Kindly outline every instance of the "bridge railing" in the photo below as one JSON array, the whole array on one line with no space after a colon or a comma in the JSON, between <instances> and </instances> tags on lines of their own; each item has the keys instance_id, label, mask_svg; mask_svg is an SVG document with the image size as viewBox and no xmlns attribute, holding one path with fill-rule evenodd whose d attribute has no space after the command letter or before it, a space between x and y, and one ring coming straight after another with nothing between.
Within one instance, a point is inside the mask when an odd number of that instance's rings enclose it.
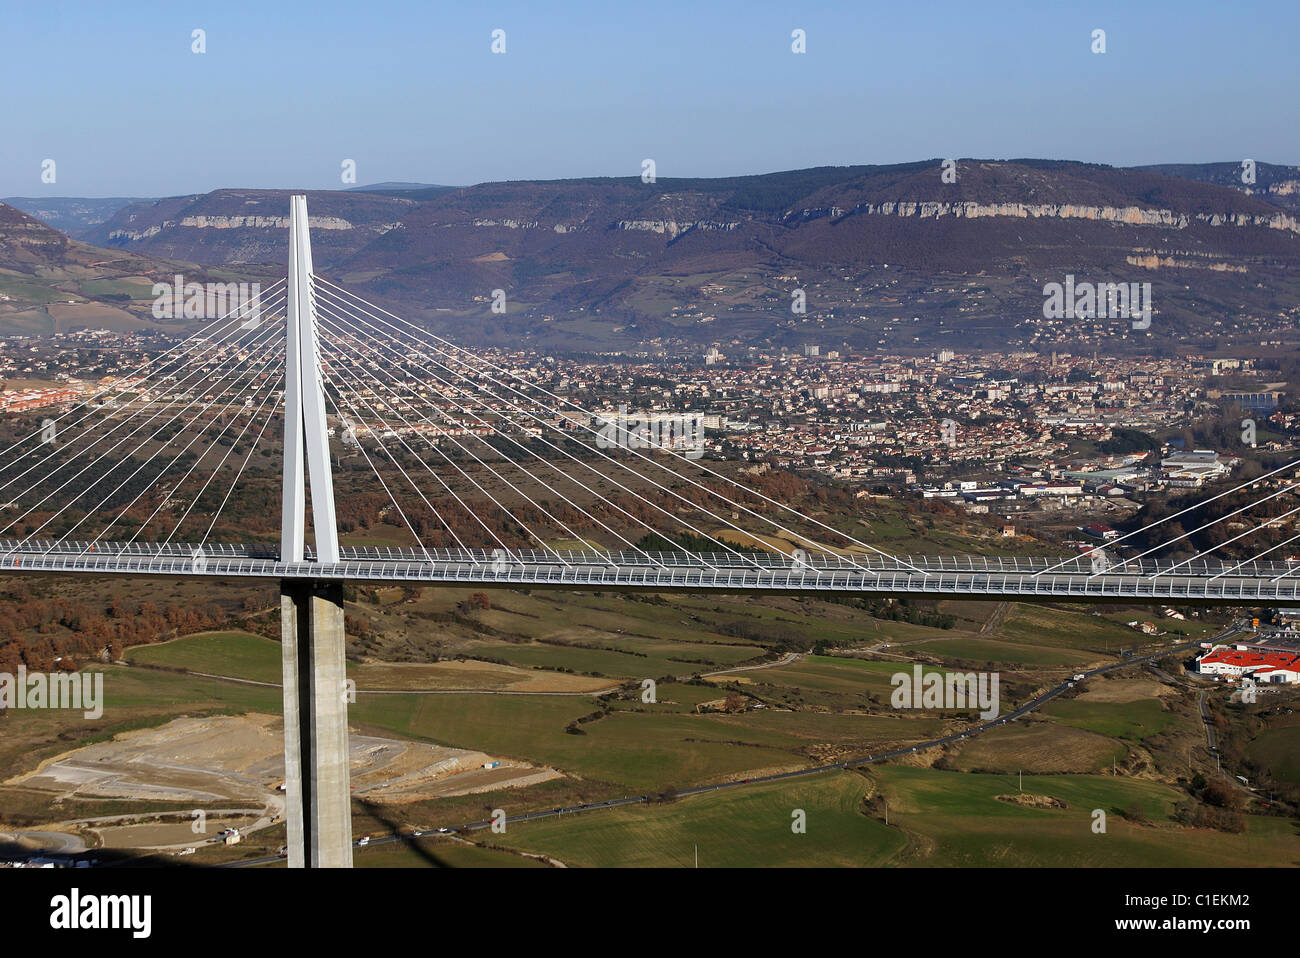
<instances>
[{"instance_id":1,"label":"bridge railing","mask_svg":"<svg viewBox=\"0 0 1300 958\"><path fill-rule=\"evenodd\" d=\"M153 551L34 551L32 542L11 549L12 540L0 540L0 571L118 573L276 578L314 578L517 586L560 586L572 588L621 588L746 591L757 590L802 592L843 591L883 594L1159 599L1174 603L1191 598L1233 604L1295 603L1300 601L1300 574L1271 577L1236 574L1213 578L1198 574L1150 575L1108 572L1100 575L1060 569L1044 573L1043 560L1015 560L1026 567L993 571L990 565L939 570L937 563L927 574L904 570L854 567L818 568L785 564L715 568L703 564L670 566L615 564L607 553L592 553L601 560L578 565L550 562L492 562L492 553L469 554L452 550L446 558L345 558L337 563L281 563L275 559L233 554L239 547L186 554L181 546Z\"/></svg>"},{"instance_id":2,"label":"bridge railing","mask_svg":"<svg viewBox=\"0 0 1300 958\"><path fill-rule=\"evenodd\" d=\"M772 554L755 554L566 550L504 550L416 549L383 546L341 547L340 558L346 562L393 564L414 563L464 567L481 576L485 567L499 577L515 569L561 568L629 570L658 570L664 574L685 570L710 571L715 578L730 569L764 574L784 571L824 577L838 572L882 576L888 573L933 576L951 573L1048 576L1067 575L1111 578L1117 576L1200 578L1228 577L1269 579L1300 574L1300 562L1238 562L1200 559L1190 563L1147 559L1094 566L1091 559L1078 556L1056 557L1007 557L914 555L895 557L809 553L795 557ZM167 543L92 541L32 540L0 538L0 554L134 558L223 559L245 558L275 562L279 559L279 545L266 543ZM306 560L315 561L314 549L306 548Z\"/></svg>"}]
</instances>

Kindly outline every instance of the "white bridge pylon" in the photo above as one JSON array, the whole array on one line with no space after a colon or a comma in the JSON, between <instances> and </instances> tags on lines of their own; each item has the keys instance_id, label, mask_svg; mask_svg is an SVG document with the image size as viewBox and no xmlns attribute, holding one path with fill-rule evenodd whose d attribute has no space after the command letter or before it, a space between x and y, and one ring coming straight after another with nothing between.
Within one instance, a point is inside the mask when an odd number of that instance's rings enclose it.
<instances>
[{"instance_id":1,"label":"white bridge pylon","mask_svg":"<svg viewBox=\"0 0 1300 958\"><path fill-rule=\"evenodd\" d=\"M311 279L313 269L305 194L291 197L285 364L283 502L281 562L303 562L305 544L305 485L310 482L316 562L337 563L339 554L322 379L320 371L316 311Z\"/></svg>"},{"instance_id":2,"label":"white bridge pylon","mask_svg":"<svg viewBox=\"0 0 1300 958\"><path fill-rule=\"evenodd\" d=\"M287 856L289 867L352 867L351 805L342 581L336 576L281 578L283 713L285 744ZM291 197L286 333L285 410L281 563L304 563L306 479L310 484L316 551L311 566L336 566L339 556L317 332L306 196Z\"/></svg>"}]
</instances>

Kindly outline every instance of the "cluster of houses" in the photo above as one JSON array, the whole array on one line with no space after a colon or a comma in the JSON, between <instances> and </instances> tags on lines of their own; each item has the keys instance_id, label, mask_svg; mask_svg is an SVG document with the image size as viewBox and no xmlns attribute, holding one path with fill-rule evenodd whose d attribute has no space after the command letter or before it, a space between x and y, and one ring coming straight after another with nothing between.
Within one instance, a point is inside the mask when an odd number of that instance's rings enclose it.
<instances>
[{"instance_id":1,"label":"cluster of houses","mask_svg":"<svg viewBox=\"0 0 1300 958\"><path fill-rule=\"evenodd\" d=\"M80 397L80 390L74 387L63 386L25 389L0 392L0 410L8 412L16 412L45 407L59 403L77 401Z\"/></svg>"},{"instance_id":2,"label":"cluster of houses","mask_svg":"<svg viewBox=\"0 0 1300 958\"><path fill-rule=\"evenodd\" d=\"M1024 474L1019 479L1013 476L986 483L971 480L946 482L928 486L914 486L913 491L925 498L960 499L969 505L1008 499L1044 499L1069 500L1090 497L1108 498L1133 495L1157 488L1196 488L1229 475L1243 461L1238 457L1221 454L1213 450L1197 450L1190 452L1172 452L1160 460L1158 465L1144 463L1145 453L1122 457L1120 462L1072 462L1065 469L1047 463L1039 470L1015 469L1010 472Z\"/></svg>"}]
</instances>

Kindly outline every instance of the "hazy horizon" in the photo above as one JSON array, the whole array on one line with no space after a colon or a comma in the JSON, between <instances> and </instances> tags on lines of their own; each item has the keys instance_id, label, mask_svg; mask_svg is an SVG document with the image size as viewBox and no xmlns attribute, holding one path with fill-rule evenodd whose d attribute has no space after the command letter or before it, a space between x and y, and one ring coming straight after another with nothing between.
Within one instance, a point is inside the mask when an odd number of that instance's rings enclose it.
<instances>
[{"instance_id":1,"label":"hazy horizon","mask_svg":"<svg viewBox=\"0 0 1300 958\"><path fill-rule=\"evenodd\" d=\"M205 190L192 190L147 196L122 193L88 194L55 193L43 194L38 191L6 194L9 198L31 200L80 199L95 200L118 199L163 199L192 195L200 195L217 190L251 190L316 192L321 191L360 192L394 182L413 189L434 188L462 189L488 182L538 182L586 179L636 179L638 174L590 174L581 176L539 177L521 177L498 181L480 180L462 183L436 183L413 180L386 180L352 186L325 186L240 184L215 186ZM1089 161L1079 161L1069 157L957 157L958 162L1011 162L1028 161L1093 163L1118 168L1135 168ZM657 177L662 182L678 179L719 178L772 175L812 168L801 167L740 173L721 173L708 177L694 177L689 174ZM1172 159L1138 166L1236 164L1241 160L1193 160ZM1290 166L1300 168L1300 163L1274 163L1271 159L1255 157L1257 165ZM938 163L941 158L927 157L897 162L901 164L931 161ZM841 167L891 164L816 164L822 167Z\"/></svg>"},{"instance_id":2,"label":"hazy horizon","mask_svg":"<svg viewBox=\"0 0 1300 958\"><path fill-rule=\"evenodd\" d=\"M325 189L392 181L464 185L495 181L639 175L643 158L654 159L660 178L734 176L816 167L908 162L935 157L1051 157L1121 166L1232 161L1300 163L1300 108L1293 97L1300 71L1289 42L1300 27L1300 7L1268 0L1247 11L1196 0L1173 10L1100 2L1079 10L988 3L975 10L948 0L915 8L862 9L847 3L775 10L734 2L708 6L671 2L628 12L578 5L552 11L510 2L488 10L442 9L403 0L358 14L352 3L198 3L181 9L145 0L105 8L69 2L17 8L6 17L11 44L0 70L7 97L7 134L0 146L0 196L163 197L227 188ZM340 181L343 161L356 161L356 183ZM493 30L505 30L505 54L492 53ZM806 53L792 52L792 31L804 30ZM42 163L56 161L56 182L41 181ZM1092 53L1096 29L1105 30L1106 51ZM194 53L193 30L203 30L204 53Z\"/></svg>"}]
</instances>

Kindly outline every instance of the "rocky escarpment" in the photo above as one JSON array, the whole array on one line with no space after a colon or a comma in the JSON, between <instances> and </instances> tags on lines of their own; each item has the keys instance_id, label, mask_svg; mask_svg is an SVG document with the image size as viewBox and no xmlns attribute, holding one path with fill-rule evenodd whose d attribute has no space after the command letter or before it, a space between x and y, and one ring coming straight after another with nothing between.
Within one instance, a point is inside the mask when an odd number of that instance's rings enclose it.
<instances>
[{"instance_id":1,"label":"rocky escarpment","mask_svg":"<svg viewBox=\"0 0 1300 958\"><path fill-rule=\"evenodd\" d=\"M129 205L84 236L98 245L121 248L208 265L232 265L252 263L282 263L286 260L289 197L293 191L249 190L219 190L209 194L177 197ZM315 235L314 251L317 264L329 266L362 248L365 244L394 229L405 214L418 205L416 201L397 196L331 191L308 191L309 224Z\"/></svg>"},{"instance_id":2,"label":"rocky escarpment","mask_svg":"<svg viewBox=\"0 0 1300 958\"><path fill-rule=\"evenodd\" d=\"M1245 274L1249 271L1245 265L1236 265L1220 261L1211 261L1203 257L1196 257L1192 254L1178 255L1161 254L1155 252L1137 251L1133 254L1125 256L1125 262L1130 265L1152 270L1163 269L1186 269Z\"/></svg>"},{"instance_id":3,"label":"rocky escarpment","mask_svg":"<svg viewBox=\"0 0 1300 958\"><path fill-rule=\"evenodd\" d=\"M62 263L67 253L70 242L66 236L20 210L5 204L0 204L0 264L8 268L21 270L26 266L53 265Z\"/></svg>"},{"instance_id":4,"label":"rocky escarpment","mask_svg":"<svg viewBox=\"0 0 1300 958\"><path fill-rule=\"evenodd\" d=\"M182 217L178 220L166 220L143 229L115 229L108 232L108 240L135 242L159 235L165 230L176 228L215 229L288 229L290 219L286 216L240 216L202 215ZM318 217L308 215L309 227L313 230L350 230L356 228L354 224L339 217ZM368 228L377 234L396 227L396 222Z\"/></svg>"},{"instance_id":5,"label":"rocky escarpment","mask_svg":"<svg viewBox=\"0 0 1300 958\"><path fill-rule=\"evenodd\" d=\"M857 215L872 215L926 218L955 217L969 219L996 217L1027 219L1073 219L1112 222L1133 226L1148 226L1182 230L1197 223L1212 226L1259 227L1300 233L1300 219L1282 212L1266 213L1191 213L1131 206L1121 207L1066 204L990 203L934 201L886 201L878 203L863 203L848 209L834 207L789 211L781 219L787 225L828 217L839 219Z\"/></svg>"},{"instance_id":6,"label":"rocky escarpment","mask_svg":"<svg viewBox=\"0 0 1300 958\"><path fill-rule=\"evenodd\" d=\"M618 230L654 233L674 238L691 230L728 232L739 229L742 225L739 221L725 222L710 220L690 220L634 219L617 221L612 225ZM502 228L514 230L547 230L561 235L579 233L604 228L603 224L587 222L546 224L538 221L523 221L512 219L489 219L477 218L472 221L473 226L479 228Z\"/></svg>"},{"instance_id":7,"label":"rocky escarpment","mask_svg":"<svg viewBox=\"0 0 1300 958\"><path fill-rule=\"evenodd\" d=\"M620 220L616 227L623 230L636 230L668 235L673 237L691 230L729 232L740 228L740 222L721 222L710 220L702 220L683 222L672 220Z\"/></svg>"}]
</instances>

